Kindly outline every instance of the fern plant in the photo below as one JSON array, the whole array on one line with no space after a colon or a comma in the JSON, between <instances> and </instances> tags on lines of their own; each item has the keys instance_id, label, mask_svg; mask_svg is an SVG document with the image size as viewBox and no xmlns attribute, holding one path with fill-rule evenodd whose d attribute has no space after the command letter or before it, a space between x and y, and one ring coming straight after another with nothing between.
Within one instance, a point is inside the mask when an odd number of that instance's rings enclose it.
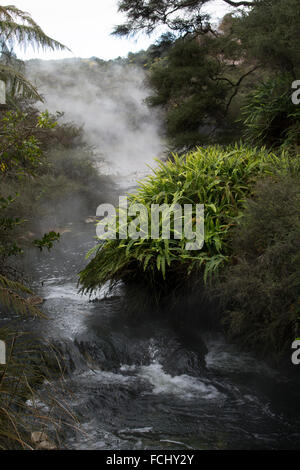
<instances>
[{"instance_id":1,"label":"fern plant","mask_svg":"<svg viewBox=\"0 0 300 470\"><path fill-rule=\"evenodd\" d=\"M17 45L25 50L30 46L34 48L41 49L63 50L68 48L62 44L46 35L40 27L32 18L29 14L12 5L5 6L0 5L0 50L1 54L0 67L0 79L6 82L9 86L11 92L14 96L20 93L25 96L39 100L43 100L40 95L32 83L27 79L17 66L12 52Z\"/></svg>"},{"instance_id":2,"label":"fern plant","mask_svg":"<svg viewBox=\"0 0 300 470\"><path fill-rule=\"evenodd\" d=\"M25 48L29 46L54 49L65 49L64 45L46 35L37 23L32 18L28 13L23 11L12 5L5 6L1 5L0 8L0 22L1 38L2 42L13 47L17 44Z\"/></svg>"},{"instance_id":3,"label":"fern plant","mask_svg":"<svg viewBox=\"0 0 300 470\"><path fill-rule=\"evenodd\" d=\"M31 315L35 317L40 316L44 316L35 304L35 300L34 293L22 283L8 279L8 278L0 274L0 305L4 308L8 309L13 310L18 314L25 315Z\"/></svg>"}]
</instances>

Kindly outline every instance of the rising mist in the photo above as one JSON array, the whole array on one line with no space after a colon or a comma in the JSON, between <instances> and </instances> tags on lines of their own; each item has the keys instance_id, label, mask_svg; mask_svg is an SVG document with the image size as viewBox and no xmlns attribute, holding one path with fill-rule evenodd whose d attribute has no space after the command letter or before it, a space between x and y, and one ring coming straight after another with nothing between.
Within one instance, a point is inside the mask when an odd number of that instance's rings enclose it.
<instances>
[{"instance_id":1,"label":"rising mist","mask_svg":"<svg viewBox=\"0 0 300 470\"><path fill-rule=\"evenodd\" d=\"M135 172L144 173L147 169L147 164L153 165L153 159L161 156L163 151L162 126L159 114L145 105L145 99L150 93L145 82L145 73L142 69L132 65L113 62L105 62L95 59L76 59L60 61L30 61L27 65L27 72L29 77L37 86L40 93L45 97L45 103L41 106L52 112L60 111L65 113L63 119L67 122L71 121L78 125L82 125L84 130L87 143L93 146L99 158L99 164L102 158L107 162L103 171L118 175L127 175Z\"/></svg>"}]
</instances>

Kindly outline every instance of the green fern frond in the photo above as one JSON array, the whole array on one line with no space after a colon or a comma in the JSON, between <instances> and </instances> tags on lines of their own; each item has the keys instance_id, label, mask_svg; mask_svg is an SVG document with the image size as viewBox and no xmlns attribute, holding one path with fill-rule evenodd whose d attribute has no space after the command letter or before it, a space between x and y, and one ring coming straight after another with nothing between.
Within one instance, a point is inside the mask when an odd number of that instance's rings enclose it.
<instances>
[{"instance_id":1,"label":"green fern frond","mask_svg":"<svg viewBox=\"0 0 300 470\"><path fill-rule=\"evenodd\" d=\"M6 309L11 309L18 314L25 315L31 315L35 317L44 317L43 313L36 307L32 301L33 292L28 288L19 282L13 281L4 276L0 275L0 305ZM25 295L32 296L27 298L26 299Z\"/></svg>"},{"instance_id":2,"label":"green fern frond","mask_svg":"<svg viewBox=\"0 0 300 470\"><path fill-rule=\"evenodd\" d=\"M12 5L0 6L0 36L3 41L13 47L17 44L25 49L30 45L31 47L36 48L58 50L69 50L66 46L46 35L36 22L31 17L28 13L21 10Z\"/></svg>"},{"instance_id":3,"label":"green fern frond","mask_svg":"<svg viewBox=\"0 0 300 470\"><path fill-rule=\"evenodd\" d=\"M5 81L9 80L11 82L13 90L15 95L19 93L26 97L30 98L34 98L40 101L43 101L43 99L40 95L37 90L31 82L27 80L25 76L13 68L7 65L0 64L0 78Z\"/></svg>"},{"instance_id":4,"label":"green fern frond","mask_svg":"<svg viewBox=\"0 0 300 470\"><path fill-rule=\"evenodd\" d=\"M27 98L32 98L43 101L34 85L27 80L23 74L18 71L10 61L3 60L3 55L5 50L9 50L13 51L16 45L24 50L30 46L34 49L69 50L66 46L46 35L37 23L33 20L29 14L19 9L12 5L0 6L0 40L1 48L0 53L2 56L0 66L0 79L9 82L9 87L11 90L11 96L15 97L18 93Z\"/></svg>"}]
</instances>

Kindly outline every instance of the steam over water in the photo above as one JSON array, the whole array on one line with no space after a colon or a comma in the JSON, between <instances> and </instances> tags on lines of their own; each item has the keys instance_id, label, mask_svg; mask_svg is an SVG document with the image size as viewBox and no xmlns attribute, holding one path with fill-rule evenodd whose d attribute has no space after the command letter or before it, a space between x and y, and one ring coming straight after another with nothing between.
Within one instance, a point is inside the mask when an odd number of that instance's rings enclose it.
<instances>
[{"instance_id":1,"label":"steam over water","mask_svg":"<svg viewBox=\"0 0 300 470\"><path fill-rule=\"evenodd\" d=\"M46 100L43 106L53 113L57 111L63 111L65 121L71 121L83 126L88 144L94 147L100 159L104 158L106 162L105 171L124 175L147 170L146 164L153 164L153 159L161 155L163 148L161 136L161 121L157 113L147 107L144 100L150 94L145 84L145 75L142 69L134 66L108 63L100 67L94 59L86 60L79 59L66 61L30 61L28 67L28 72L32 81L36 83L40 92Z\"/></svg>"},{"instance_id":2,"label":"steam over water","mask_svg":"<svg viewBox=\"0 0 300 470\"><path fill-rule=\"evenodd\" d=\"M64 234L61 241L50 253L31 253L29 259L37 293L45 299L44 309L49 321L29 322L28 328L37 330L39 336L52 343L62 359L65 368L64 386L57 380L44 384L39 393L39 406L44 410L47 393L55 390L55 400L66 405L79 420L78 430L66 427L62 446L68 449L216 449L300 448L300 412L297 381L291 376L277 372L262 362L230 345L216 332L194 327L183 304L181 315L184 324L174 324L172 319L146 311L147 301L131 308L133 300L140 295L138 288L129 294L121 284L112 295L106 296L103 290L95 294L99 301L93 302L86 296L79 295L77 289L77 274L86 263L84 255L94 245L95 227L83 223L88 214L82 214L82 224L71 224L71 230ZM65 111L65 119L83 125L88 143L94 146L100 162L103 157L111 173L123 175L123 188L127 188L127 174L146 171L146 165L163 151L159 117L150 112L143 101L148 92L144 84L144 73L134 67L109 64L99 69L95 62L72 61L60 63L32 62L29 67L31 78L35 79L46 99L45 107L52 112L59 110ZM201 314L204 307L197 304L195 314Z\"/></svg>"}]
</instances>

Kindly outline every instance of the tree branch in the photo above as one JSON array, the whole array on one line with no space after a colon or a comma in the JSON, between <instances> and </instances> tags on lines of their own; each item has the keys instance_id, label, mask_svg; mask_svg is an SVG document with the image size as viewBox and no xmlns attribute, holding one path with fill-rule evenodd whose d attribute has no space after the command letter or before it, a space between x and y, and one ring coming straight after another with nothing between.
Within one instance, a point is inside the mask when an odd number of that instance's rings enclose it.
<instances>
[{"instance_id":1,"label":"tree branch","mask_svg":"<svg viewBox=\"0 0 300 470\"><path fill-rule=\"evenodd\" d=\"M237 83L234 85L235 89L227 104L224 115L225 116L227 115L229 108L234 97L237 95L240 85L245 78L259 68L261 67L259 66L255 66L255 67L248 71L248 72L241 76Z\"/></svg>"},{"instance_id":2,"label":"tree branch","mask_svg":"<svg viewBox=\"0 0 300 470\"><path fill-rule=\"evenodd\" d=\"M254 2L250 1L240 1L236 2L231 0L223 0L223 1L231 6L236 7L245 6L249 6L249 7L253 6Z\"/></svg>"}]
</instances>

